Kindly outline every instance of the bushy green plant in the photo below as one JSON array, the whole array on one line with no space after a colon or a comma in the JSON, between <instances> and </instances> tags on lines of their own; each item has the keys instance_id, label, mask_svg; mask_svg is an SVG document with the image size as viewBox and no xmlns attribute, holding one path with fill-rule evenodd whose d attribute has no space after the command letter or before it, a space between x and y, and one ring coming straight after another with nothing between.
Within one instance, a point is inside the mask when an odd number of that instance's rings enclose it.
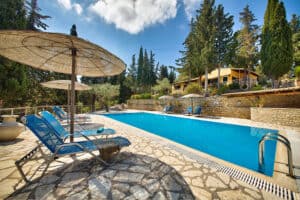
<instances>
[{"instance_id":1,"label":"bushy green plant","mask_svg":"<svg viewBox=\"0 0 300 200\"><path fill-rule=\"evenodd\" d=\"M230 88L226 85L222 85L217 91L217 94L220 95L226 93L229 89Z\"/></svg>"},{"instance_id":2,"label":"bushy green plant","mask_svg":"<svg viewBox=\"0 0 300 200\"><path fill-rule=\"evenodd\" d=\"M230 90L240 89L240 84L236 82L234 82L228 86Z\"/></svg>"},{"instance_id":3,"label":"bushy green plant","mask_svg":"<svg viewBox=\"0 0 300 200\"><path fill-rule=\"evenodd\" d=\"M199 94L200 93L202 92L202 87L197 83L191 83L186 87L185 92L186 94L195 93Z\"/></svg>"},{"instance_id":4,"label":"bushy green plant","mask_svg":"<svg viewBox=\"0 0 300 200\"><path fill-rule=\"evenodd\" d=\"M242 87L242 89L247 89L247 85L245 83Z\"/></svg>"},{"instance_id":5,"label":"bushy green plant","mask_svg":"<svg viewBox=\"0 0 300 200\"><path fill-rule=\"evenodd\" d=\"M151 99L151 94L149 93L143 93L141 94L136 94L131 96L131 99Z\"/></svg>"},{"instance_id":6,"label":"bushy green plant","mask_svg":"<svg viewBox=\"0 0 300 200\"><path fill-rule=\"evenodd\" d=\"M295 75L299 81L300 79L300 66L296 66L295 69Z\"/></svg>"},{"instance_id":7,"label":"bushy green plant","mask_svg":"<svg viewBox=\"0 0 300 200\"><path fill-rule=\"evenodd\" d=\"M253 91L262 90L263 89L261 85L256 85L250 89Z\"/></svg>"},{"instance_id":8,"label":"bushy green plant","mask_svg":"<svg viewBox=\"0 0 300 200\"><path fill-rule=\"evenodd\" d=\"M171 85L168 79L169 78L165 78L161 80L158 80L156 85L151 89L156 93L163 95L170 93L171 89Z\"/></svg>"}]
</instances>

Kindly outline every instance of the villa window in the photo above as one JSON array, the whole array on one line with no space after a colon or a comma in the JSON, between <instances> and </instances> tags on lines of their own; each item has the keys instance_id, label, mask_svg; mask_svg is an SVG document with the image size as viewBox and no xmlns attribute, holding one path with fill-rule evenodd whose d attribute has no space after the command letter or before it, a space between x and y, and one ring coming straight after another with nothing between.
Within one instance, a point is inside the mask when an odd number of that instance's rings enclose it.
<instances>
[{"instance_id":1,"label":"villa window","mask_svg":"<svg viewBox=\"0 0 300 200\"><path fill-rule=\"evenodd\" d=\"M226 77L225 75L223 78L223 83L227 83L228 79L227 75Z\"/></svg>"}]
</instances>

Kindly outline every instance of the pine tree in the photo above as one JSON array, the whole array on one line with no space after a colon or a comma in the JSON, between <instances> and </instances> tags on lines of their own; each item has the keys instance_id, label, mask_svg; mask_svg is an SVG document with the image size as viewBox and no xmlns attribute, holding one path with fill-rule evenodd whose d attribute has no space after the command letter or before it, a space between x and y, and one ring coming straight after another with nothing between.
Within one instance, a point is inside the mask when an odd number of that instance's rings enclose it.
<instances>
[{"instance_id":1,"label":"pine tree","mask_svg":"<svg viewBox=\"0 0 300 200\"><path fill-rule=\"evenodd\" d=\"M267 76L273 80L273 87L278 87L278 78L279 78L290 70L293 60L292 35L290 27L286 19L286 15L284 5L284 3L273 0L268 2L271 6L268 5L265 16L264 26L263 30L262 45L262 67L263 71Z\"/></svg>"},{"instance_id":2,"label":"pine tree","mask_svg":"<svg viewBox=\"0 0 300 200\"><path fill-rule=\"evenodd\" d=\"M215 15L214 0L203 0L200 10L197 11L198 13L195 24L195 29L196 33L195 34L196 38L195 40L197 45L196 48L197 54L201 56L199 56L201 66L204 68L205 74L205 93L207 96L208 92L208 72L212 70L213 70L216 65L216 61L215 46L214 47L215 36L214 17Z\"/></svg>"},{"instance_id":3,"label":"pine tree","mask_svg":"<svg viewBox=\"0 0 300 200\"><path fill-rule=\"evenodd\" d=\"M224 64L230 64L225 61L226 54L230 53L229 52L229 48L228 47L233 38L233 32L232 28L234 23L233 20L233 16L228 13L224 14L224 8L222 5L218 5L215 15L216 36L215 43L216 57L218 65L218 83L217 85L219 89L220 85L220 68L224 66Z\"/></svg>"},{"instance_id":4,"label":"pine tree","mask_svg":"<svg viewBox=\"0 0 300 200\"><path fill-rule=\"evenodd\" d=\"M40 28L44 30L46 30L48 27L48 25L41 21L52 17L49 16L40 14L41 9L39 8L37 4L37 0L29 0L31 1L26 1L26 7L28 11L29 14L28 19L27 25L27 29L32 30L40 30Z\"/></svg>"},{"instance_id":5,"label":"pine tree","mask_svg":"<svg viewBox=\"0 0 300 200\"><path fill-rule=\"evenodd\" d=\"M237 55L242 63L244 63L245 73L247 69L247 77L246 81L248 90L250 87L250 79L249 74L251 69L253 69L254 65L257 63L258 51L256 44L258 39L258 26L252 23L256 20L254 14L250 11L249 6L250 5L246 5L246 6L240 14L240 20L243 25L243 27L240 31L238 36L238 40L239 44L237 51Z\"/></svg>"},{"instance_id":6,"label":"pine tree","mask_svg":"<svg viewBox=\"0 0 300 200\"><path fill-rule=\"evenodd\" d=\"M188 77L189 80L194 77L198 77L204 73L203 67L201 67L200 58L199 60L200 55L199 51L197 50L202 48L201 43L197 42L196 37L196 32L195 27L196 23L192 17L190 24L190 31L188 35L183 44L185 49L185 50L179 52L182 54L182 58L177 59L176 61L176 65L183 67L178 69L178 70L182 76Z\"/></svg>"}]
</instances>

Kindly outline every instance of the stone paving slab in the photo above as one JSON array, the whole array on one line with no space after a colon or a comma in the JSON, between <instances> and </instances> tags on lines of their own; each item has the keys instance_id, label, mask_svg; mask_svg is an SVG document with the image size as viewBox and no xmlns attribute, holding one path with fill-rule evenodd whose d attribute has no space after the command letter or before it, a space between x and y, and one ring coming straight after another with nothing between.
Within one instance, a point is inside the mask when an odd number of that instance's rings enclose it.
<instances>
[{"instance_id":1,"label":"stone paving slab","mask_svg":"<svg viewBox=\"0 0 300 200\"><path fill-rule=\"evenodd\" d=\"M114 128L116 131L116 135L127 137L132 143L131 147L125 148L119 156L114 158L116 163L106 168L86 154L79 155L75 158L66 157L60 158L51 164L48 169L42 177L44 166L42 159L38 159L29 163L24 167L27 174L32 175L35 181L29 184L24 183L14 165L14 161L20 158L32 149L35 144L35 138L29 130L21 134L17 141L9 143L0 143L0 199L6 198L11 199L277 199L279 198L271 193L260 190L252 186L235 179L212 168L196 160L191 159L167 145L163 145L147 137L143 137L144 132L139 132L136 128L128 126L102 116L97 116L93 115L93 121L105 124L105 127ZM37 153L36 157L41 156Z\"/></svg>"}]
</instances>

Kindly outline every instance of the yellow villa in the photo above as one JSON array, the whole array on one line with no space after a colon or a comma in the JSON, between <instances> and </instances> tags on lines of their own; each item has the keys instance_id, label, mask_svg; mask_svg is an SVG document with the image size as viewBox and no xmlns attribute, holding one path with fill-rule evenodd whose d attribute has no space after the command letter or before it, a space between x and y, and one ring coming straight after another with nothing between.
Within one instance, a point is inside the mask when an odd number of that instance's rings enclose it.
<instances>
[{"instance_id":1,"label":"yellow villa","mask_svg":"<svg viewBox=\"0 0 300 200\"><path fill-rule=\"evenodd\" d=\"M247 70L245 73L245 69L241 68L221 68L220 73L220 83L224 85L229 85L233 83L238 83L243 86L246 82L247 78ZM172 92L173 94L177 94L184 93L186 87L191 83L197 83L203 87L204 87L205 78L204 74L203 76L198 77L188 80L176 82L172 85ZM208 82L209 86L217 85L218 77L218 71L219 70L215 69L208 74ZM257 73L250 71L250 84L251 86L257 84L258 79L259 75Z\"/></svg>"}]
</instances>

